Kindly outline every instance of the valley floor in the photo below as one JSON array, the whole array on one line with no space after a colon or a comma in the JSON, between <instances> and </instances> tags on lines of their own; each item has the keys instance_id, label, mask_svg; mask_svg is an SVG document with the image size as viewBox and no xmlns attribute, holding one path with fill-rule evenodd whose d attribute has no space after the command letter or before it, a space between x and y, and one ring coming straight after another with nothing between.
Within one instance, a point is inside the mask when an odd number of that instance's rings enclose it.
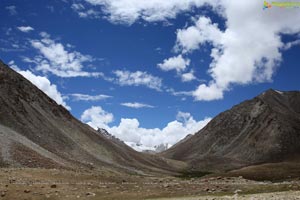
<instances>
[{"instance_id":1,"label":"valley floor","mask_svg":"<svg viewBox=\"0 0 300 200\"><path fill-rule=\"evenodd\" d=\"M228 200L232 199L245 200L299 200L300 198L300 191L286 191L284 192L262 193L257 194L239 195L220 195L216 196L212 195L208 196L188 197L170 198L164 198L154 199L157 200Z\"/></svg>"},{"instance_id":2,"label":"valley floor","mask_svg":"<svg viewBox=\"0 0 300 200\"><path fill-rule=\"evenodd\" d=\"M66 199L117 200L139 200L143 199L168 200L176 200L229 199L300 199L300 179L274 183L266 181L262 182L247 180L240 177L206 177L187 180L171 177L152 177L118 174L114 172L100 171L73 171L57 170L35 169L2 169L0 171L0 199L10 199L33 200L52 199L50 200Z\"/></svg>"}]
</instances>

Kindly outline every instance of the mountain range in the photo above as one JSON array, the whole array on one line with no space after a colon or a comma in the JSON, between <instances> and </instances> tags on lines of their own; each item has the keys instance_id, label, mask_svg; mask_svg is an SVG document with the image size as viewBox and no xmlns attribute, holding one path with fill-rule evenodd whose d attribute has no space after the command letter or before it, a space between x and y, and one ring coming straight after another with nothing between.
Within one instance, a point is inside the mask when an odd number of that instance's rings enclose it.
<instances>
[{"instance_id":1,"label":"mountain range","mask_svg":"<svg viewBox=\"0 0 300 200\"><path fill-rule=\"evenodd\" d=\"M137 152L120 140L114 137L104 129L95 130L73 117L68 110L58 104L21 75L0 61L0 167L13 167L79 169L110 170L120 171L132 174L176 174L188 171L216 172L221 173L252 166L271 163L298 162L300 155L300 91L283 92L271 89L250 100L245 101L218 115L194 135L189 135L170 148L168 144L162 144L153 151L145 153Z\"/></svg>"}]
</instances>

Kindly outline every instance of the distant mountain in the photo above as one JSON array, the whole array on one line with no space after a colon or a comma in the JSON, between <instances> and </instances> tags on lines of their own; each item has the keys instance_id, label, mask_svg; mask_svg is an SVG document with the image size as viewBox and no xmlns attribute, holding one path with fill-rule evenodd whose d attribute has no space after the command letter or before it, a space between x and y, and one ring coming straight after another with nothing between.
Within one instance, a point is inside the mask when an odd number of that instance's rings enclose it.
<instances>
[{"instance_id":1,"label":"distant mountain","mask_svg":"<svg viewBox=\"0 0 300 200\"><path fill-rule=\"evenodd\" d=\"M155 154L165 151L169 148L171 147L171 145L167 143L164 144L163 142L162 144L154 146L154 147L150 149L148 148L144 148L146 149L142 150L142 152L150 154Z\"/></svg>"},{"instance_id":2,"label":"distant mountain","mask_svg":"<svg viewBox=\"0 0 300 200\"><path fill-rule=\"evenodd\" d=\"M162 143L162 144L155 146L155 152L161 152L167 150L171 145L167 143L166 144Z\"/></svg>"},{"instance_id":3,"label":"distant mountain","mask_svg":"<svg viewBox=\"0 0 300 200\"><path fill-rule=\"evenodd\" d=\"M145 155L135 151L122 142L116 139L112 139L110 135L103 130L100 130L101 134L72 116L63 106L59 105L36 87L32 83L0 61L0 167L32 167L55 168L97 168L101 169L106 168L126 171L133 173L152 171L156 172L175 171L176 163L157 156Z\"/></svg>"},{"instance_id":4,"label":"distant mountain","mask_svg":"<svg viewBox=\"0 0 300 200\"><path fill-rule=\"evenodd\" d=\"M223 171L255 164L278 162L294 159L300 157L300 91L285 92L273 90L269 90L251 100L246 101L220 114L216 117L205 127L194 135L184 139L166 151L162 153L165 157L188 162L191 169L197 170L216 171Z\"/></svg>"}]
</instances>

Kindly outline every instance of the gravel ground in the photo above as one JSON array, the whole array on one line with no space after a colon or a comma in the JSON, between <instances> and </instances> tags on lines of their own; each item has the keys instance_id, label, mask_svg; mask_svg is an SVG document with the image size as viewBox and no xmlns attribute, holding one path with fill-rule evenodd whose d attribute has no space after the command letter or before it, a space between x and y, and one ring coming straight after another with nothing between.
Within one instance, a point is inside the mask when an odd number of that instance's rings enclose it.
<instances>
[{"instance_id":1,"label":"gravel ground","mask_svg":"<svg viewBox=\"0 0 300 200\"><path fill-rule=\"evenodd\" d=\"M300 191L287 191L285 192L263 193L258 194L238 195L238 194L230 196L231 195L217 196L207 196L189 197L169 198L150 199L153 200L229 200L227 199L238 200L300 200Z\"/></svg>"},{"instance_id":2,"label":"gravel ground","mask_svg":"<svg viewBox=\"0 0 300 200\"><path fill-rule=\"evenodd\" d=\"M59 169L36 169L22 168L10 169L0 168L0 200L20 199L23 200L43 200L47 199L56 200L72 200L76 199L107 200L142 200L146 199L165 200L194 200L241 199L255 199L259 200L264 199L300 199L300 180L293 180L274 183L267 181L253 181L245 179L241 177L207 177L187 179L181 179L173 177L153 177L137 176L122 174L115 174L114 172L100 171L71 171Z\"/></svg>"}]
</instances>

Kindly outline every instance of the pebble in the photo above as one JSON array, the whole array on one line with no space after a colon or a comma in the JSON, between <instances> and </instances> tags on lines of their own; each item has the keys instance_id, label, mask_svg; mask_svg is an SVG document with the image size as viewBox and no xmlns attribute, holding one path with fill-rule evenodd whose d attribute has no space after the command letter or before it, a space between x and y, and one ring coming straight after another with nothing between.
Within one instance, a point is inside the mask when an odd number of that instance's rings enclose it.
<instances>
[{"instance_id":1,"label":"pebble","mask_svg":"<svg viewBox=\"0 0 300 200\"><path fill-rule=\"evenodd\" d=\"M24 193L28 193L32 192L28 189L24 190Z\"/></svg>"},{"instance_id":2,"label":"pebble","mask_svg":"<svg viewBox=\"0 0 300 200\"><path fill-rule=\"evenodd\" d=\"M87 191L86 196L96 196L96 194L91 192L88 192Z\"/></svg>"},{"instance_id":3,"label":"pebble","mask_svg":"<svg viewBox=\"0 0 300 200\"><path fill-rule=\"evenodd\" d=\"M6 193L5 192L1 192L1 197L5 197L6 195Z\"/></svg>"}]
</instances>

